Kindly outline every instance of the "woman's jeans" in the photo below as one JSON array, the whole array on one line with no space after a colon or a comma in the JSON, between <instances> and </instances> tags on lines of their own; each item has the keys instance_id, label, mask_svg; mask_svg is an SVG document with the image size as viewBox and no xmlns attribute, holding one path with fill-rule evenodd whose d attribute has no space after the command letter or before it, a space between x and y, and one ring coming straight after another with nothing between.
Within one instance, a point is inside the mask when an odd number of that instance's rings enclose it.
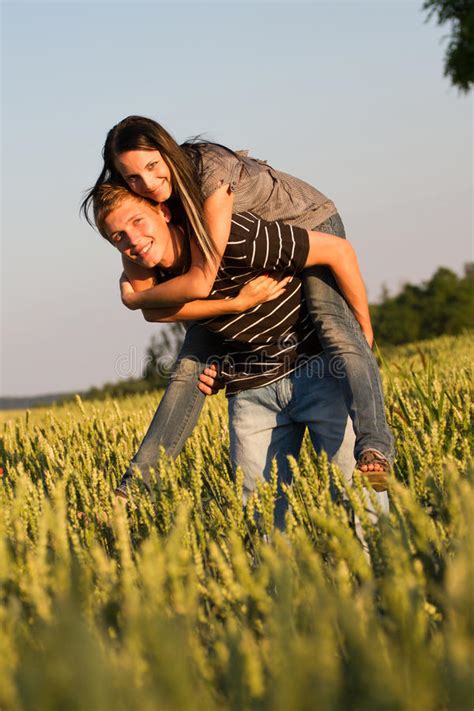
<instances>
[{"instance_id":1,"label":"woman's jeans","mask_svg":"<svg viewBox=\"0 0 474 711\"><path fill-rule=\"evenodd\" d=\"M321 345L330 359L332 374L340 379L344 400L353 423L356 436L354 455L357 460L366 449L377 449L392 463L394 453L392 436L386 420L380 376L376 360L353 314L339 290L330 270L325 267L310 267L302 273L308 309L316 325ZM167 456L176 458L197 422L206 397L197 387L198 378L207 364L221 355L222 343L219 337L194 322L188 329L173 373L143 441L122 478L118 491L126 495L128 483L136 466L140 471L145 483L149 485L150 469L155 469L162 447ZM318 231L345 237L344 227L340 217L336 214L317 227Z\"/></svg>"},{"instance_id":2,"label":"woman's jeans","mask_svg":"<svg viewBox=\"0 0 474 711\"><path fill-rule=\"evenodd\" d=\"M391 464L394 458L394 441L386 419L382 386L377 362L355 317L342 295L330 269L319 266L305 268L303 281L307 305L324 351L330 358L332 373L340 378L345 402L353 423L356 439L354 455L357 460L367 449L376 449L386 457ZM337 214L315 229L318 231L346 237L341 217Z\"/></svg>"},{"instance_id":3,"label":"woman's jeans","mask_svg":"<svg viewBox=\"0 0 474 711\"><path fill-rule=\"evenodd\" d=\"M144 482L149 488L150 480L150 468L155 470L162 447L166 455L174 459L180 454L186 440L191 434L196 424L205 401L206 396L198 388L199 377L206 366L223 355L221 338L206 329L197 322L193 322L188 326L184 342L164 393L145 436L137 452L131 461L116 491L127 496L127 488L135 467L140 470Z\"/></svg>"}]
</instances>

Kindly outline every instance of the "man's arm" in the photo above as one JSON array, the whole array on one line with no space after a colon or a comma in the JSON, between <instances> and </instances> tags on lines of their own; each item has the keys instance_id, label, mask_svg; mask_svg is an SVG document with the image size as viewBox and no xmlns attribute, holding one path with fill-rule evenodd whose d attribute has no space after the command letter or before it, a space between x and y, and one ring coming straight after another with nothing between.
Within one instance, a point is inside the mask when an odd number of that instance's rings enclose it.
<instances>
[{"instance_id":1,"label":"man's arm","mask_svg":"<svg viewBox=\"0 0 474 711\"><path fill-rule=\"evenodd\" d=\"M215 364L212 364L208 367L206 367L199 377L198 388L206 395L215 395L222 389L225 387L225 383L224 379L220 377L217 368Z\"/></svg>"}]
</instances>

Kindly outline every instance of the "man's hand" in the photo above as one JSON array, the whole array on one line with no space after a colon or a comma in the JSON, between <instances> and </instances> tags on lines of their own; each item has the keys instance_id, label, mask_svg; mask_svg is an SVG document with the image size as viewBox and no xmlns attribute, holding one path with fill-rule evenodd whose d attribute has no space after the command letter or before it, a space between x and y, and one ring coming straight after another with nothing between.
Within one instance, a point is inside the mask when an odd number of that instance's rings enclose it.
<instances>
[{"instance_id":1,"label":"man's hand","mask_svg":"<svg viewBox=\"0 0 474 711\"><path fill-rule=\"evenodd\" d=\"M225 385L221 377L219 377L217 368L214 364L209 367L204 369L203 373L199 377L198 387L205 395L216 395Z\"/></svg>"},{"instance_id":2,"label":"man's hand","mask_svg":"<svg viewBox=\"0 0 474 711\"><path fill-rule=\"evenodd\" d=\"M121 298L123 304L128 308L132 310L136 310L137 306L134 301L135 292L131 283L125 273L126 272L122 272L119 283L120 284Z\"/></svg>"},{"instance_id":3,"label":"man's hand","mask_svg":"<svg viewBox=\"0 0 474 711\"><path fill-rule=\"evenodd\" d=\"M370 348L372 349L374 341L374 337L372 327L370 322L367 324L361 325L361 328Z\"/></svg>"},{"instance_id":4,"label":"man's hand","mask_svg":"<svg viewBox=\"0 0 474 711\"><path fill-rule=\"evenodd\" d=\"M232 301L238 313L242 313L256 306L265 302L275 300L284 293L285 288L292 278L292 276L281 278L281 273L274 273L270 275L266 274L262 275L255 278L242 287L239 293Z\"/></svg>"}]
</instances>

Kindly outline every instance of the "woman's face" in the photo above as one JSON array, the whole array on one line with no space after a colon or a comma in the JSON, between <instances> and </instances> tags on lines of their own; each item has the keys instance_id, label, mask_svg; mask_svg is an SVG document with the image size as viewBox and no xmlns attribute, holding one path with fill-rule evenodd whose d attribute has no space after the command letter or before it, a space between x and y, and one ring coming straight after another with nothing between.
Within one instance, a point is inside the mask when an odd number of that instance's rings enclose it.
<instances>
[{"instance_id":1,"label":"woman's face","mask_svg":"<svg viewBox=\"0 0 474 711\"><path fill-rule=\"evenodd\" d=\"M133 150L119 154L115 160L115 166L132 191L144 197L159 203L165 202L171 195L172 189L171 176L169 168L158 150Z\"/></svg>"}]
</instances>

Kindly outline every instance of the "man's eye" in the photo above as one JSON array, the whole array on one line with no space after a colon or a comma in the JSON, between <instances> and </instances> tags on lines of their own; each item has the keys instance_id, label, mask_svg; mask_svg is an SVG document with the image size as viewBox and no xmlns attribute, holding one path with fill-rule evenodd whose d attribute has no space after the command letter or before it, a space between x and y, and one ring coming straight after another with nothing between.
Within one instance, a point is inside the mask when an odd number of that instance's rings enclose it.
<instances>
[{"instance_id":1,"label":"man's eye","mask_svg":"<svg viewBox=\"0 0 474 711\"><path fill-rule=\"evenodd\" d=\"M143 220L143 218L136 218L134 221L134 223L135 225L140 224Z\"/></svg>"},{"instance_id":2,"label":"man's eye","mask_svg":"<svg viewBox=\"0 0 474 711\"><path fill-rule=\"evenodd\" d=\"M136 182L137 179L136 176L132 176L128 177L127 181L129 184L132 183Z\"/></svg>"}]
</instances>

